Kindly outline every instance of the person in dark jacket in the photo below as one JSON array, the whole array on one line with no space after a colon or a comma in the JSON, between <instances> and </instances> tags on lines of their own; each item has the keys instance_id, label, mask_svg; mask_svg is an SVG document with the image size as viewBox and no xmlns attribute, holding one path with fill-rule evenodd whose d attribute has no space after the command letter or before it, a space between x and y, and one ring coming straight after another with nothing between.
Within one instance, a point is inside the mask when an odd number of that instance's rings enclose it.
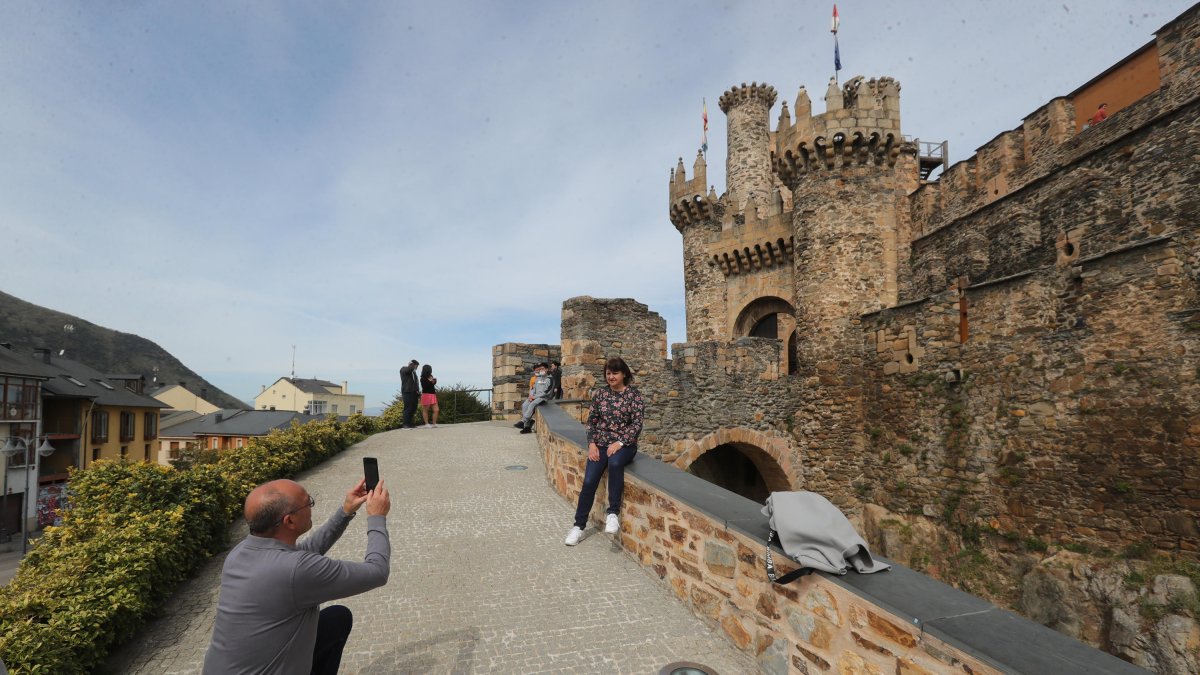
<instances>
[{"instance_id":1,"label":"person in dark jacket","mask_svg":"<svg viewBox=\"0 0 1200 675\"><path fill-rule=\"evenodd\" d=\"M415 429L414 416L418 406L420 387L416 369L420 365L416 359L412 359L407 366L400 368L401 382L401 391L403 402L402 429Z\"/></svg>"},{"instance_id":2,"label":"person in dark jacket","mask_svg":"<svg viewBox=\"0 0 1200 675\"><path fill-rule=\"evenodd\" d=\"M557 361L551 361L552 392L553 398L557 400L563 398L562 379L562 373L560 365Z\"/></svg>"}]
</instances>

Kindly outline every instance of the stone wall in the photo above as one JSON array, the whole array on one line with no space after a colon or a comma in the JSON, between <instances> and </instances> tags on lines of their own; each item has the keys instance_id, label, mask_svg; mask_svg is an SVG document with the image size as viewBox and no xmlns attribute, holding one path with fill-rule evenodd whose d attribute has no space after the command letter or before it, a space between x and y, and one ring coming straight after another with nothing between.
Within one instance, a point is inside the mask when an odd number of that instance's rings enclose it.
<instances>
[{"instance_id":1,"label":"stone wall","mask_svg":"<svg viewBox=\"0 0 1200 675\"><path fill-rule=\"evenodd\" d=\"M1114 115L1110 120L1084 131L1079 140L1056 147L1054 173L1030 182L979 208L950 218L946 212L931 211L920 191L914 198L913 218L925 218L926 234L912 243L913 269L922 271L904 283L904 300L917 299L945 289L963 276L976 283L1048 265L1070 265L1074 260L1102 254L1137 241L1187 227L1200 211L1195 157L1200 151L1200 138L1191 131L1200 126L1200 96L1181 108L1165 113L1159 108L1167 97L1155 94ZM1113 136L1076 159L1080 144L1094 145L1094 140L1081 138L1091 134ZM1156 123L1130 129L1132 121L1159 115Z\"/></svg>"},{"instance_id":2,"label":"stone wall","mask_svg":"<svg viewBox=\"0 0 1200 675\"><path fill-rule=\"evenodd\" d=\"M728 514L715 514L662 489L631 471L627 473L620 532L613 540L661 580L695 614L718 628L738 647L754 654L763 673L894 673L909 675L955 672L976 673L1021 672L1019 650L988 644L968 650L944 637L955 634L928 630L923 621L822 574L811 574L783 587L770 581L765 573L763 540L729 525ZM1029 648L1058 654L1065 672L1122 672L1126 664L1015 617L926 579L922 580L903 569L871 576L892 575L885 582L914 584L909 593L923 594L930 605L937 603L932 596L949 593L942 601L955 603L960 612L992 616L970 630L987 642L1002 632L1011 637L1019 629ZM550 430L545 417L553 411L538 414L537 432L549 484L572 505L577 501L587 456L578 442ZM780 575L794 567L778 548L773 555ZM593 504L591 523L603 523L605 502L602 497ZM981 651L991 656L986 660L978 656Z\"/></svg>"},{"instance_id":3,"label":"stone wall","mask_svg":"<svg viewBox=\"0 0 1200 675\"><path fill-rule=\"evenodd\" d=\"M998 282L978 285L865 317L869 408L877 412L868 419L868 466L860 491L865 499L898 511L942 515L1003 532L1030 533L1052 542L1113 550L1143 542L1163 551L1197 551L1200 537L1196 524L1200 509L1200 389L1195 358L1200 341L1194 318L1194 282L1181 273L1179 241L1163 236L1063 268L1050 267Z\"/></svg>"},{"instance_id":4,"label":"stone wall","mask_svg":"<svg viewBox=\"0 0 1200 675\"><path fill-rule=\"evenodd\" d=\"M493 419L519 419L522 403L529 394L529 381L537 364L544 362L559 361L561 366L561 351L559 345L514 343L504 343L493 347L493 392L492 397Z\"/></svg>"},{"instance_id":5,"label":"stone wall","mask_svg":"<svg viewBox=\"0 0 1200 675\"><path fill-rule=\"evenodd\" d=\"M607 358L623 357L634 374L635 385L650 402L662 388L661 379L665 371L666 349L666 323L657 313L649 311L646 305L631 299L597 299L586 295L564 300L562 312L563 387L566 398L589 398L592 388L605 385L603 369Z\"/></svg>"}]
</instances>

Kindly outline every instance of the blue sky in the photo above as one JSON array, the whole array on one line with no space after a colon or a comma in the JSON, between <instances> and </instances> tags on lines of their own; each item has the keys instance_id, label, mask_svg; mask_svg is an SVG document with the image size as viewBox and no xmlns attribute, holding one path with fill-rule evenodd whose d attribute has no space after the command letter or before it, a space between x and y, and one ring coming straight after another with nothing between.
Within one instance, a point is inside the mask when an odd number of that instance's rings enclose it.
<instances>
[{"instance_id":1,"label":"blue sky","mask_svg":"<svg viewBox=\"0 0 1200 675\"><path fill-rule=\"evenodd\" d=\"M732 84L770 82L789 103L804 83L817 110L832 68L831 3L794 2L130 2L84 3L7 0L0 7L0 286L20 298L153 340L232 395L245 399L290 370L294 344L297 376L347 381L375 407L397 391L397 368L412 357L433 365L441 382L490 386L491 346L506 341L558 343L561 302L571 296L635 297L665 317L671 342L685 341L680 237L667 220L667 178L680 155L689 168L699 145L701 99L709 100L710 183L724 187L725 125L716 101ZM1054 96L1066 94L1154 37L1151 33L1191 5L1191 0L1014 2L840 2L842 77L891 75L900 81L903 132L927 140L948 140L952 162L961 159Z\"/></svg>"}]
</instances>

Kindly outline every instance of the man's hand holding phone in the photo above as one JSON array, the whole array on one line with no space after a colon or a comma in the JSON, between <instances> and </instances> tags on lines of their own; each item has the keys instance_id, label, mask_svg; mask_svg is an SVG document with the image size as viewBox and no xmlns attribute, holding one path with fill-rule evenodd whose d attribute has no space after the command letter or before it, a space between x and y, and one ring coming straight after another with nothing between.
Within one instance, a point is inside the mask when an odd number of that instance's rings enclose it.
<instances>
[{"instance_id":1,"label":"man's hand holding phone","mask_svg":"<svg viewBox=\"0 0 1200 675\"><path fill-rule=\"evenodd\" d=\"M386 516L390 510L390 495L385 486L383 480L380 480L375 489L366 495L367 514L370 516Z\"/></svg>"}]
</instances>

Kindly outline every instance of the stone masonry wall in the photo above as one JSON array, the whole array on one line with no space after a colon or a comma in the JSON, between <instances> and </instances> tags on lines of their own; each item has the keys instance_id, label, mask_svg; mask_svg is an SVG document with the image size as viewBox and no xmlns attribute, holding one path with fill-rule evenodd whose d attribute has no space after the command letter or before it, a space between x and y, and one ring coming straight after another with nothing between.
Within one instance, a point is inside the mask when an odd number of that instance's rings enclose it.
<instances>
[{"instance_id":1,"label":"stone masonry wall","mask_svg":"<svg viewBox=\"0 0 1200 675\"><path fill-rule=\"evenodd\" d=\"M1183 247L1173 238L1163 236L1063 268L1049 267L1003 281L968 288L964 296L950 290L923 301L865 316L869 408L877 413L868 419L865 476L856 488L864 499L904 512L921 512L1004 532L1032 533L1052 542L1110 549L1145 543L1164 551L1197 551L1200 546L1200 387L1195 355L1200 347L1200 323L1196 323L1195 280L1183 273Z\"/></svg>"},{"instance_id":2,"label":"stone masonry wall","mask_svg":"<svg viewBox=\"0 0 1200 675\"><path fill-rule=\"evenodd\" d=\"M1194 159L1200 151L1200 137L1190 131L1200 126L1200 96L1184 107L1163 116L1157 124L1130 131L1052 174L984 207L956 219L912 243L913 269L922 271L905 284L904 299L916 299L945 289L961 277L968 277L972 284L1047 265L1069 265L1076 259L1098 255L1133 242L1173 231L1195 220L1200 211L1200 167ZM1145 116L1156 101L1143 101L1114 115L1107 130L1119 129L1130 117ZM1087 129L1084 134L1100 133L1106 123Z\"/></svg>"},{"instance_id":3,"label":"stone masonry wall","mask_svg":"<svg viewBox=\"0 0 1200 675\"><path fill-rule=\"evenodd\" d=\"M762 672L775 674L833 672L920 675L949 672L998 673L997 669L911 625L888 611L846 590L817 573L782 587L766 577L761 542L725 527L724 523L627 474L621 529L615 541L656 576L698 616L720 628L736 646L755 655ZM548 432L539 417L538 436L549 483L566 501L577 502L586 458L580 447ZM602 522L605 502L597 499L591 515L593 522ZM780 574L793 568L781 554L775 558Z\"/></svg>"},{"instance_id":4,"label":"stone masonry wall","mask_svg":"<svg viewBox=\"0 0 1200 675\"><path fill-rule=\"evenodd\" d=\"M561 366L561 351L558 345L513 343L504 343L493 347L493 371L492 375L493 389L492 402L494 419L519 419L522 401L529 395L529 380L532 376L534 367L541 362L559 361Z\"/></svg>"},{"instance_id":5,"label":"stone masonry wall","mask_svg":"<svg viewBox=\"0 0 1200 675\"><path fill-rule=\"evenodd\" d=\"M604 365L607 358L619 356L626 361L634 375L634 383L650 411L659 409L666 391L664 378L666 371L666 324L659 314L649 311L648 306L631 299L596 299L586 295L564 300L562 313L563 381L564 397L590 399L593 388L605 386ZM644 423L645 433L652 433L657 426L657 418L649 416Z\"/></svg>"}]
</instances>

